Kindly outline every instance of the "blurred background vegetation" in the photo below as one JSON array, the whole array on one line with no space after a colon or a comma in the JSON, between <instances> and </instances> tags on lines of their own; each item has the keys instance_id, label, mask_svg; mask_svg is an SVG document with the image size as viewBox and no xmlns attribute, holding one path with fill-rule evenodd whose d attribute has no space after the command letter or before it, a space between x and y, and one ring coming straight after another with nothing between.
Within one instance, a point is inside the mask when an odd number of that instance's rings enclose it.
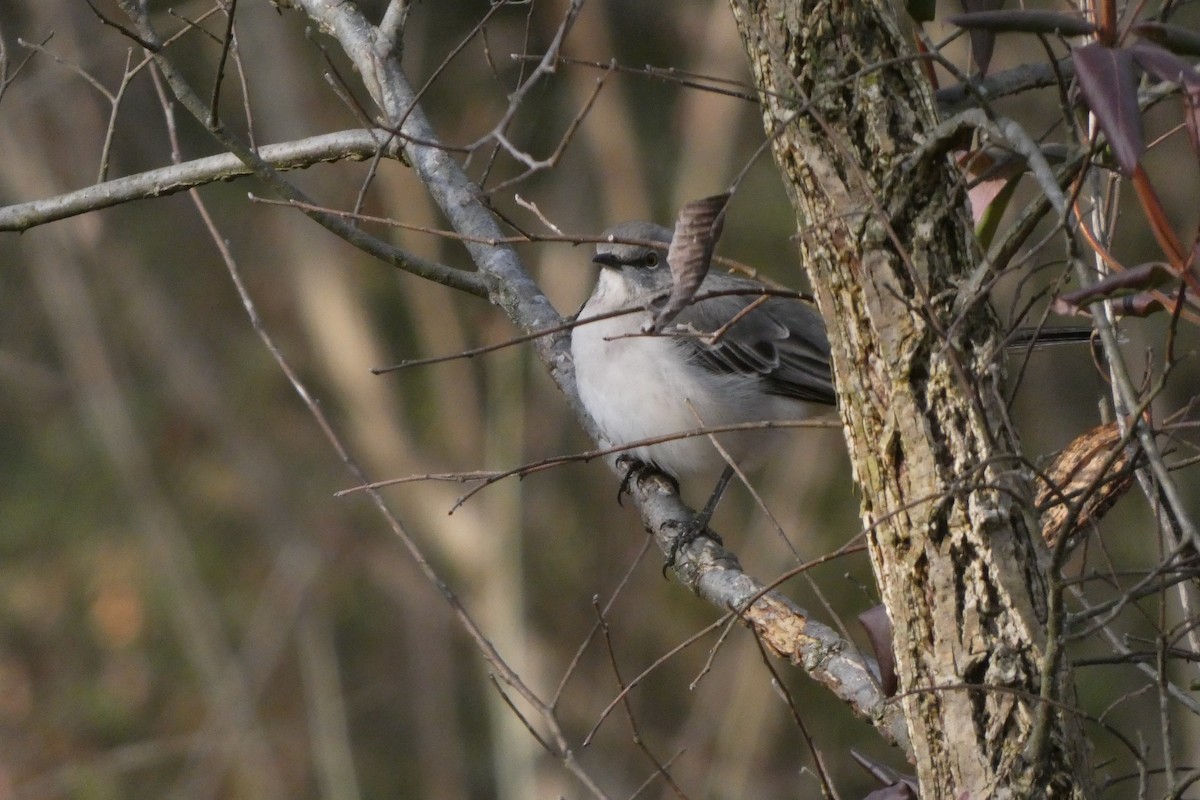
<instances>
[{"instance_id":1,"label":"blurred background vegetation","mask_svg":"<svg viewBox=\"0 0 1200 800\"><path fill-rule=\"evenodd\" d=\"M191 199L180 193L0 236L0 798L514 798L582 796L576 780L545 754L495 691L476 647L364 495L333 496L355 482L258 337ZM597 603L606 604L613 655L625 681L671 653L628 697L639 736L692 798L813 797L813 760L780 694L787 689L846 796L862 796L873 784L845 755L850 746L903 767L870 730L794 668L775 687L751 637L740 629L673 650L719 615L663 578L634 511L617 507L615 476L593 461L492 485L449 514L466 485L425 480L385 490L388 502L503 657L545 698L561 687L558 712L584 766L615 797L629 796L654 772L618 709L585 749L577 745L620 689L604 640L592 636ZM494 307L374 262L292 210L250 200L270 193L249 179L200 190L270 333L372 479L509 467L591 447L527 347L375 377L370 368L504 341L515 333ZM637 74L612 74L557 166L490 195L495 206L524 227L545 232L528 202L568 233L592 234L624 218L672 219L682 201L723 190L764 141L755 103ZM9 71L29 59L0 99L0 205L51 196L95 182L113 107L106 95L141 53L76 0L0 5ZM414 86L434 76L422 100L445 142L468 145L496 125L523 64L510 54L542 54L560 22L562 2L503 7L444 70L437 69L487 12L482 2L416 2L406 32L404 62ZM360 125L325 78L327 56L360 102L367 102L343 56L298 13L246 0L237 7L238 50L256 142L277 142ZM638 68L650 64L748 82L748 70L725 2L589 2L564 46L566 56ZM857 504L838 430L803 430L756 484L804 560L834 551L858 534ZM1043 459L1099 420L1106 389L1086 347L1034 353L1013 402L1028 455ZM757 160L733 200L721 252L801 287L793 216L769 156ZM163 110L145 68L130 82L113 120L110 177L171 163ZM876 603L865 555L856 552L814 569L784 589L820 618L860 638L853 616ZM510 135L528 151L548 156L595 86L599 69L564 65L515 119ZM751 573L769 581L798 562L743 490L734 490L716 522ZM1145 683L1131 667L1097 666L1080 671L1081 703L1124 731L1162 725L1157 707L1125 696ZM521 245L527 266L564 315L580 306L594 278L587 245ZM400 163L384 162L366 194L364 211L418 226L445 227L421 187ZM1153 510L1132 495L1103 523L1105 558L1135 569L1158 560ZM352 208L370 165L338 162L288 176L327 207ZM1002 288L996 307L1008 315L1064 272L1059 253L1041 254ZM198 87L211 86L219 44L194 31L171 48ZM1177 410L1199 386L1193 327L1175 345L1183 359L1156 408ZM373 227L407 250L465 268L462 246L429 233ZM1165 320L1125 325L1132 362L1156 369L1162 360ZM471 174L494 187L520 170L483 147L467 161ZM185 159L217 152L207 135L181 112L177 122ZM178 30L210 5L152 3L162 30ZM1026 120L1052 120L1059 98L1052 92L1003 107ZM1182 229L1195 224L1195 161L1173 202ZM1116 623L1130 637L1161 621L1153 597ZM225 121L246 133L239 78L225 81ZM1117 241L1131 264L1152 242L1133 220ZM1200 727L1186 716L1175 721L1180 755L1200 753ZM1037 57L1002 38L993 71ZM1175 133L1151 157L1168 167L1188 154ZM1100 734L1096 759L1122 758L1120 746ZM1195 471L1180 476L1200 514ZM685 487L685 496L698 503L710 487ZM639 796L672 796L660 781ZM361 3L376 20L384 3Z\"/></svg>"}]
</instances>

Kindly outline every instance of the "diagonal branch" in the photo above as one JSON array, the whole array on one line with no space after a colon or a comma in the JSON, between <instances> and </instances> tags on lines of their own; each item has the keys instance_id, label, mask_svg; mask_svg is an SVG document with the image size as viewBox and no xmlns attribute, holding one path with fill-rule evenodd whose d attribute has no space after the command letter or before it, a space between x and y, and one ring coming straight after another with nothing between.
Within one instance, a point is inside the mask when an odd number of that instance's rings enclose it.
<instances>
[{"instance_id":1,"label":"diagonal branch","mask_svg":"<svg viewBox=\"0 0 1200 800\"><path fill-rule=\"evenodd\" d=\"M374 30L353 5L326 0L298 0L305 12L342 45L390 122L400 120L404 154L454 228L489 283L490 299L504 310L515 325L528 333L561 325L562 320L507 244L490 244L506 238L497 220L482 200L482 193L445 150L429 145L438 139L397 60L379 55ZM868 662L851 643L810 619L790 601L744 573L734 556L702 537L679 554L675 572L681 583L721 610L737 609L776 653L801 666L882 731L885 737L907 749L908 736L898 706L886 702ZM668 480L650 475L633 482L632 495L663 553L670 552L680 524L695 517ZM564 329L534 341L535 350L589 435L601 446L608 445L578 400L569 352L569 333Z\"/></svg>"},{"instance_id":2,"label":"diagonal branch","mask_svg":"<svg viewBox=\"0 0 1200 800\"><path fill-rule=\"evenodd\" d=\"M871 722L886 739L910 753L909 733L898 703L891 703L881 690L875 664L832 629L816 621L787 598L743 571L735 555L707 537L698 537L677 553L676 579L715 607L735 611L771 652L801 667L852 708L857 715ZM640 510L644 524L653 534L660 549L667 553L673 548L680 528L691 523L696 513L682 502L671 480L650 471L629 482L630 493Z\"/></svg>"}]
</instances>

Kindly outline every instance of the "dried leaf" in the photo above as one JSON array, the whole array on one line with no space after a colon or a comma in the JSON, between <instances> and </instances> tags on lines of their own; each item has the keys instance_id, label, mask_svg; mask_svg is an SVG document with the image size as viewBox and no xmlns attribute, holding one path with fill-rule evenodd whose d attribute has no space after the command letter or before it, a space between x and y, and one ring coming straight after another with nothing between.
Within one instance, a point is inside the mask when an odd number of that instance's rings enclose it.
<instances>
[{"instance_id":1,"label":"dried leaf","mask_svg":"<svg viewBox=\"0 0 1200 800\"><path fill-rule=\"evenodd\" d=\"M1034 506L1040 511L1043 536L1052 548L1063 536L1073 539L1080 537L1103 517L1132 484L1133 477L1127 454L1123 451L1117 454L1108 469L1103 469L1121 441L1121 434L1116 423L1108 423L1092 429L1075 438L1059 455L1045 472L1049 483L1043 482L1039 487ZM1079 509L1072 523L1071 510L1074 505Z\"/></svg>"},{"instance_id":2,"label":"dried leaf","mask_svg":"<svg viewBox=\"0 0 1200 800\"><path fill-rule=\"evenodd\" d=\"M1138 106L1136 80L1133 67L1133 56L1130 50L1106 47L1097 41L1071 51L1081 94L1108 140L1119 166L1126 175L1133 174L1145 149L1140 111Z\"/></svg>"},{"instance_id":3,"label":"dried leaf","mask_svg":"<svg viewBox=\"0 0 1200 800\"><path fill-rule=\"evenodd\" d=\"M998 33L1017 32L1068 36L1066 37L1092 35L1096 29L1091 22L1075 14L1046 11L1013 9L1015 10L982 11L948 16L947 21L960 27L970 30L984 29Z\"/></svg>"},{"instance_id":4,"label":"dried leaf","mask_svg":"<svg viewBox=\"0 0 1200 800\"><path fill-rule=\"evenodd\" d=\"M858 619L867 634L880 670L880 684L885 696L891 697L895 694L897 683L893 650L893 633L890 620L883 605L878 605L858 615Z\"/></svg>"},{"instance_id":5,"label":"dried leaf","mask_svg":"<svg viewBox=\"0 0 1200 800\"><path fill-rule=\"evenodd\" d=\"M730 194L724 193L688 202L679 212L667 258L673 281L671 292L663 305L657 312L649 327L649 331L658 332L688 305L703 281L710 267L712 255L723 226L724 213Z\"/></svg>"}]
</instances>

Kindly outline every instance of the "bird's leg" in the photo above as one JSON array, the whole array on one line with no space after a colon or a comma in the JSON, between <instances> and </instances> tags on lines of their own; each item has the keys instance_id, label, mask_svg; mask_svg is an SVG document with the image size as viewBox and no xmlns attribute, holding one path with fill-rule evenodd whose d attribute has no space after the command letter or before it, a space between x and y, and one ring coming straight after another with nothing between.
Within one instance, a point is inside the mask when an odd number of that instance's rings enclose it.
<instances>
[{"instance_id":1,"label":"bird's leg","mask_svg":"<svg viewBox=\"0 0 1200 800\"><path fill-rule=\"evenodd\" d=\"M679 553L682 549L701 536L705 536L713 540L718 544L723 544L721 538L714 532L708 531L708 525L723 495L735 473L733 465L726 465L713 491L702 510L686 524L672 542L664 570L674 567Z\"/></svg>"},{"instance_id":2,"label":"bird's leg","mask_svg":"<svg viewBox=\"0 0 1200 800\"><path fill-rule=\"evenodd\" d=\"M695 518L693 524L702 532L706 529L722 497L735 473L735 468L731 465L727 464L718 480L717 484L702 510Z\"/></svg>"}]
</instances>

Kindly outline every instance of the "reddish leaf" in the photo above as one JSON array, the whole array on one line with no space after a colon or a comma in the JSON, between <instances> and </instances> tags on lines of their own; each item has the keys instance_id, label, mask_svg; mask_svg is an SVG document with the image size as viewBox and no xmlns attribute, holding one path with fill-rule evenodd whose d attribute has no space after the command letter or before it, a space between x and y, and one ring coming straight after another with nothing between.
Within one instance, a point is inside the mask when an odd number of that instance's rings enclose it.
<instances>
[{"instance_id":1,"label":"reddish leaf","mask_svg":"<svg viewBox=\"0 0 1200 800\"><path fill-rule=\"evenodd\" d=\"M1136 81L1133 66L1133 55L1129 50L1112 48L1094 42L1072 51L1072 58L1076 68L1076 76L1082 96L1108 140L1119 166L1126 175L1132 175L1138 165L1145 146L1142 130L1142 120L1138 106Z\"/></svg>"},{"instance_id":2,"label":"reddish leaf","mask_svg":"<svg viewBox=\"0 0 1200 800\"><path fill-rule=\"evenodd\" d=\"M911 18L918 23L931 22L935 18L936 4L936 0L906 0L906 9Z\"/></svg>"},{"instance_id":3,"label":"reddish leaf","mask_svg":"<svg viewBox=\"0 0 1200 800\"><path fill-rule=\"evenodd\" d=\"M1132 291L1141 291L1160 287L1174 279L1174 274L1167 265L1161 262L1149 262L1113 274L1093 284L1085 289L1074 292L1062 297L1074 297L1076 302L1110 298Z\"/></svg>"},{"instance_id":4,"label":"reddish leaf","mask_svg":"<svg viewBox=\"0 0 1200 800\"><path fill-rule=\"evenodd\" d=\"M1081 313L1083 307L1093 302L1132 295L1162 286L1175 278L1173 271L1165 263L1155 262L1140 265L1134 268L1117 272L1091 285L1062 295L1055 300L1053 307L1055 313L1070 314Z\"/></svg>"},{"instance_id":5,"label":"reddish leaf","mask_svg":"<svg viewBox=\"0 0 1200 800\"><path fill-rule=\"evenodd\" d=\"M897 686L892 637L892 627L884 606L878 605L858 615L858 619L867 634L880 670L880 684L885 695L889 697L895 694Z\"/></svg>"},{"instance_id":6,"label":"reddish leaf","mask_svg":"<svg viewBox=\"0 0 1200 800\"><path fill-rule=\"evenodd\" d=\"M1096 29L1092 23L1077 15L1050 11L1020 10L1001 10L959 14L947 17L947 21L960 27L971 30L980 29L990 30L997 33L1010 32L1018 32L1068 36L1082 36L1094 34Z\"/></svg>"},{"instance_id":7,"label":"reddish leaf","mask_svg":"<svg viewBox=\"0 0 1200 800\"><path fill-rule=\"evenodd\" d=\"M1077 289L1061 296L1052 303L1051 310L1058 314L1087 314L1085 306L1100 300L1114 300L1114 311L1124 317L1144 317L1161 311L1176 293L1167 296L1157 289L1177 278L1171 267L1158 260L1153 263L1136 266L1131 270L1117 272L1083 289Z\"/></svg>"},{"instance_id":8,"label":"reddish leaf","mask_svg":"<svg viewBox=\"0 0 1200 800\"><path fill-rule=\"evenodd\" d=\"M1193 151L1200 156L1200 74L1193 69L1189 63L1163 47L1149 42L1139 42L1130 49L1136 62L1150 74L1161 80L1175 83L1181 85L1184 108L1184 120Z\"/></svg>"},{"instance_id":9,"label":"reddish leaf","mask_svg":"<svg viewBox=\"0 0 1200 800\"><path fill-rule=\"evenodd\" d=\"M1166 308L1160 294L1149 292L1126 295L1113 299L1113 312L1119 317L1134 317L1143 318L1161 312ZM1089 314L1087 310L1077 305L1070 304L1060 298L1052 303L1051 309L1054 313L1066 315L1073 314Z\"/></svg>"},{"instance_id":10,"label":"reddish leaf","mask_svg":"<svg viewBox=\"0 0 1200 800\"><path fill-rule=\"evenodd\" d=\"M1177 25L1151 21L1143 21L1133 25L1132 30L1144 39L1154 42L1175 53L1193 56L1200 56L1200 35L1194 31Z\"/></svg>"},{"instance_id":11,"label":"reddish leaf","mask_svg":"<svg viewBox=\"0 0 1200 800\"><path fill-rule=\"evenodd\" d=\"M995 39L995 31L984 28L969 29L972 56L982 76L986 74L993 54ZM962 9L967 13L988 12L999 10L1004 5L1004 0L961 0Z\"/></svg>"},{"instance_id":12,"label":"reddish leaf","mask_svg":"<svg viewBox=\"0 0 1200 800\"><path fill-rule=\"evenodd\" d=\"M1184 119L1193 151L1200 156L1200 90L1190 89L1183 94L1185 113Z\"/></svg>"},{"instance_id":13,"label":"reddish leaf","mask_svg":"<svg viewBox=\"0 0 1200 800\"><path fill-rule=\"evenodd\" d=\"M978 239L985 248L990 245L1006 208L1014 193L1019 179L1025 171L1025 162L1021 159L1010 156L998 160L984 148L970 152L956 151L954 157L959 166L972 178L968 190L968 196L972 209Z\"/></svg>"},{"instance_id":14,"label":"reddish leaf","mask_svg":"<svg viewBox=\"0 0 1200 800\"><path fill-rule=\"evenodd\" d=\"M1178 84L1189 89L1200 89L1200 74L1195 71L1188 62L1163 46L1154 43L1142 41L1130 47L1129 51L1140 66L1158 79Z\"/></svg>"},{"instance_id":15,"label":"reddish leaf","mask_svg":"<svg viewBox=\"0 0 1200 800\"><path fill-rule=\"evenodd\" d=\"M985 247L989 246L994 239L997 228L1018 185L1017 178L990 178L978 182L968 190L968 198L972 208L977 236Z\"/></svg>"},{"instance_id":16,"label":"reddish leaf","mask_svg":"<svg viewBox=\"0 0 1200 800\"><path fill-rule=\"evenodd\" d=\"M1165 293L1159 288L1180 278L1170 265L1160 262L1152 262L1115 273L1093 285L1063 295L1053 301L1051 309L1054 313L1069 315L1088 313L1086 306L1100 300L1113 300L1115 313L1122 316L1144 317L1168 309L1173 309L1180 296L1178 290ZM1200 317L1192 310L1200 307L1190 290L1183 299L1182 316L1200 325ZM1186 282L1197 278L1194 262L1200 258L1200 242L1193 246L1193 264L1182 276Z\"/></svg>"}]
</instances>

